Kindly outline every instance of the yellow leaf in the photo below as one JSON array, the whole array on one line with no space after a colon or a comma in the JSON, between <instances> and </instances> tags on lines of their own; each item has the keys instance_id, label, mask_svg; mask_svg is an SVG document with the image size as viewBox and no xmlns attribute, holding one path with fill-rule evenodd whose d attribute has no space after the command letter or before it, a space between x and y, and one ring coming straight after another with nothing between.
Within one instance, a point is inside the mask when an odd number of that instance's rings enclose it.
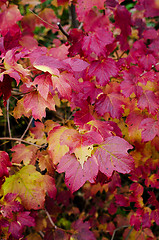
<instances>
[{"instance_id":1,"label":"yellow leaf","mask_svg":"<svg viewBox=\"0 0 159 240\"><path fill-rule=\"evenodd\" d=\"M42 174L37 171L36 172L36 167L32 165L28 165L24 167L18 172L8 178L6 178L6 180L2 187L4 195L4 196L8 193L16 193L21 200L21 202L25 208L29 210L32 209L38 210L44 207L45 195L46 190L45 189L45 185L44 180L45 176L41 175Z\"/></svg>"},{"instance_id":2,"label":"yellow leaf","mask_svg":"<svg viewBox=\"0 0 159 240\"><path fill-rule=\"evenodd\" d=\"M83 165L85 161L86 162L89 156L90 158L91 156L91 154L93 149L93 145L89 145L91 146L81 146L75 149L74 152L78 161L79 161L83 169Z\"/></svg>"}]
</instances>

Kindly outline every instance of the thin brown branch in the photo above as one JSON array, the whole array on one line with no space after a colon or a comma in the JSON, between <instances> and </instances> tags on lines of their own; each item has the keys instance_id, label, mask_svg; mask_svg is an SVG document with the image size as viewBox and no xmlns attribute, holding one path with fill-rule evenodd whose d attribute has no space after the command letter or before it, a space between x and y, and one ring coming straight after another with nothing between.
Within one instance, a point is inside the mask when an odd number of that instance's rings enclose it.
<instances>
[{"instance_id":1,"label":"thin brown branch","mask_svg":"<svg viewBox=\"0 0 159 240\"><path fill-rule=\"evenodd\" d=\"M5 137L0 137L0 140L5 141L3 140L16 141L21 142L31 145L35 146L39 148L43 148L46 147L46 143L45 145L40 145L42 146L26 141L19 138L15 138Z\"/></svg>"},{"instance_id":2,"label":"thin brown branch","mask_svg":"<svg viewBox=\"0 0 159 240\"><path fill-rule=\"evenodd\" d=\"M57 26L58 26L60 31L68 38L69 36L69 34L65 31L60 22L57 22Z\"/></svg>"},{"instance_id":3,"label":"thin brown branch","mask_svg":"<svg viewBox=\"0 0 159 240\"><path fill-rule=\"evenodd\" d=\"M58 228L57 227L52 220L51 216L50 215L46 209L45 210L45 211L49 220L51 224L54 228Z\"/></svg>"},{"instance_id":4,"label":"thin brown branch","mask_svg":"<svg viewBox=\"0 0 159 240\"><path fill-rule=\"evenodd\" d=\"M28 131L33 120L33 117L31 117L31 118L26 129L25 130L20 139L23 139L27 131Z\"/></svg>"},{"instance_id":5,"label":"thin brown branch","mask_svg":"<svg viewBox=\"0 0 159 240\"><path fill-rule=\"evenodd\" d=\"M53 25L47 22L43 19L40 17L30 9L29 10L29 11L42 21L48 25L52 28L53 28L57 30L59 29L57 29L53 26Z\"/></svg>"},{"instance_id":6,"label":"thin brown branch","mask_svg":"<svg viewBox=\"0 0 159 240\"><path fill-rule=\"evenodd\" d=\"M9 137L11 138L12 137L10 124L9 111L9 98L7 101L7 121L8 127Z\"/></svg>"},{"instance_id":7,"label":"thin brown branch","mask_svg":"<svg viewBox=\"0 0 159 240\"><path fill-rule=\"evenodd\" d=\"M125 239L126 240L128 240L129 237L134 228L133 226L132 226L127 235Z\"/></svg>"},{"instance_id":8,"label":"thin brown branch","mask_svg":"<svg viewBox=\"0 0 159 240\"><path fill-rule=\"evenodd\" d=\"M126 225L119 227L114 230L113 233L111 240L114 240L115 235L117 231L122 229L123 228L127 228L131 225Z\"/></svg>"}]
</instances>

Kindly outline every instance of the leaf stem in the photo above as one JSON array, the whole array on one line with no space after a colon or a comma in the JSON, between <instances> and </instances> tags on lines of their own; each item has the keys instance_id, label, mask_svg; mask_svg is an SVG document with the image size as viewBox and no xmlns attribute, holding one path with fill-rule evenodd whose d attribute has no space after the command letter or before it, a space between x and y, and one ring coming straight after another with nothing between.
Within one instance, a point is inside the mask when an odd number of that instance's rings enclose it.
<instances>
[{"instance_id":1,"label":"leaf stem","mask_svg":"<svg viewBox=\"0 0 159 240\"><path fill-rule=\"evenodd\" d=\"M45 145L41 145L41 146L34 143L29 142L21 139L22 138L18 138L6 137L0 137L0 140L4 141L3 140L17 141L25 143L31 145L33 145L39 148L43 148L46 147L46 143Z\"/></svg>"},{"instance_id":2,"label":"leaf stem","mask_svg":"<svg viewBox=\"0 0 159 240\"><path fill-rule=\"evenodd\" d=\"M134 228L134 226L132 226L127 235L125 239L126 240L128 240L129 237Z\"/></svg>"}]
</instances>

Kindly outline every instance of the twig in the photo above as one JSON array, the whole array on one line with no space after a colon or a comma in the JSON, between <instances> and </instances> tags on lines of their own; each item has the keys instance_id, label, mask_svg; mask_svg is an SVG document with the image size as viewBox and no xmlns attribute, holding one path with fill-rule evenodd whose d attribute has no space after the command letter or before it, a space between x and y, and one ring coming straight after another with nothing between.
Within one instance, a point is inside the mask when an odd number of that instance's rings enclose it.
<instances>
[{"instance_id":1,"label":"twig","mask_svg":"<svg viewBox=\"0 0 159 240\"><path fill-rule=\"evenodd\" d=\"M45 210L45 211L50 222L52 226L56 229L57 227L52 220L51 216L50 215L46 209Z\"/></svg>"},{"instance_id":2,"label":"twig","mask_svg":"<svg viewBox=\"0 0 159 240\"><path fill-rule=\"evenodd\" d=\"M134 228L134 226L132 226L127 235L125 239L126 240L128 240L129 237Z\"/></svg>"},{"instance_id":3,"label":"twig","mask_svg":"<svg viewBox=\"0 0 159 240\"><path fill-rule=\"evenodd\" d=\"M52 28L56 29L53 25L47 22L43 19L40 17L30 9L28 10L32 13L42 21L48 25ZM58 29L57 28L57 30L58 30Z\"/></svg>"},{"instance_id":4,"label":"twig","mask_svg":"<svg viewBox=\"0 0 159 240\"><path fill-rule=\"evenodd\" d=\"M111 240L113 240L117 231L123 228L126 228L130 226L131 225L125 225L120 227L119 227L114 230L113 233Z\"/></svg>"},{"instance_id":5,"label":"twig","mask_svg":"<svg viewBox=\"0 0 159 240\"><path fill-rule=\"evenodd\" d=\"M75 6L72 2L70 8L69 6L70 11L72 26L74 28L78 28L79 23L78 22L75 9Z\"/></svg>"},{"instance_id":6,"label":"twig","mask_svg":"<svg viewBox=\"0 0 159 240\"><path fill-rule=\"evenodd\" d=\"M57 22L57 26L58 26L60 31L68 38L69 36L69 34L65 31L60 22Z\"/></svg>"},{"instance_id":7,"label":"twig","mask_svg":"<svg viewBox=\"0 0 159 240\"><path fill-rule=\"evenodd\" d=\"M11 132L10 124L9 113L9 98L7 101L7 119L8 127L9 137L11 138L12 137Z\"/></svg>"},{"instance_id":8,"label":"twig","mask_svg":"<svg viewBox=\"0 0 159 240\"><path fill-rule=\"evenodd\" d=\"M31 124L33 120L33 117L31 117L31 118L26 129L25 130L20 139L23 139Z\"/></svg>"},{"instance_id":9,"label":"twig","mask_svg":"<svg viewBox=\"0 0 159 240\"><path fill-rule=\"evenodd\" d=\"M41 231L39 231L40 236L43 238L44 238L44 233Z\"/></svg>"},{"instance_id":10,"label":"twig","mask_svg":"<svg viewBox=\"0 0 159 240\"><path fill-rule=\"evenodd\" d=\"M19 138L15 138L5 137L0 137L0 140L5 140L16 141L23 142L30 145L33 145L39 148L43 148L47 145L46 144L42 145L41 146L27 141L26 141Z\"/></svg>"}]
</instances>

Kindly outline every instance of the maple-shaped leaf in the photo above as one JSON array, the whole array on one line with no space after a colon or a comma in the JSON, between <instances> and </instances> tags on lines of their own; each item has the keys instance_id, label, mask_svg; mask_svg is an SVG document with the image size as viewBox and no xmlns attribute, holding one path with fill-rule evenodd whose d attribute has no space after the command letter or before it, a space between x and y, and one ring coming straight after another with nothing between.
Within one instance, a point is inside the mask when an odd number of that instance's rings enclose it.
<instances>
[{"instance_id":1,"label":"maple-shaped leaf","mask_svg":"<svg viewBox=\"0 0 159 240\"><path fill-rule=\"evenodd\" d=\"M32 116L36 119L41 119L41 118L46 116L46 113L45 110L47 106L50 110L55 110L55 104L53 99L52 96L49 95L47 99L47 101L42 97L38 91L33 91L24 96L24 106L26 111L29 112L31 109L32 113Z\"/></svg>"},{"instance_id":2,"label":"maple-shaped leaf","mask_svg":"<svg viewBox=\"0 0 159 240\"><path fill-rule=\"evenodd\" d=\"M6 167L11 167L12 165L9 159L9 157L8 153L4 151L0 151L0 178L4 176L8 176L9 174L8 168Z\"/></svg>"},{"instance_id":3,"label":"maple-shaped leaf","mask_svg":"<svg viewBox=\"0 0 159 240\"><path fill-rule=\"evenodd\" d=\"M16 79L17 85L19 84L20 80L21 79L25 78L30 72L28 69L24 69L22 65L16 62L21 58L24 57L28 54L28 50L21 51L20 53L16 51L18 50L16 48L8 51L7 52L5 56L4 63L5 68L10 72L9 75L14 78Z\"/></svg>"},{"instance_id":4,"label":"maple-shaped leaf","mask_svg":"<svg viewBox=\"0 0 159 240\"><path fill-rule=\"evenodd\" d=\"M23 115L29 118L31 115L31 109L26 110L26 108L24 106L24 98L20 98L22 99L18 100L16 106L14 107L13 114L14 118L18 119L19 118Z\"/></svg>"},{"instance_id":5,"label":"maple-shaped leaf","mask_svg":"<svg viewBox=\"0 0 159 240\"><path fill-rule=\"evenodd\" d=\"M46 189L46 185L45 176L41 175L38 171L37 172L35 166L31 165L28 165L24 167L18 172L8 178L6 178L6 180L2 187L4 193L4 197L7 193L14 193L18 195L18 196L21 200L21 202L25 208L29 210L32 209L36 210L44 207ZM46 179L49 180L47 185L50 185L50 179Z\"/></svg>"},{"instance_id":6,"label":"maple-shaped leaf","mask_svg":"<svg viewBox=\"0 0 159 240\"><path fill-rule=\"evenodd\" d=\"M80 147L83 146L89 146L95 144L100 144L103 140L102 136L98 133L94 131L82 132L78 132L77 130L73 129L66 129L68 130L64 131L60 138L61 145L62 144L66 144L69 148L71 153L74 152L75 149Z\"/></svg>"},{"instance_id":7,"label":"maple-shaped leaf","mask_svg":"<svg viewBox=\"0 0 159 240\"><path fill-rule=\"evenodd\" d=\"M50 156L54 164L56 164L60 161L61 157L65 155L69 150L69 148L66 144L62 145L60 143L61 140L60 139L63 134L68 128L63 126L62 127L60 126L56 126L58 127L54 127L53 130L50 131L48 137L48 145L49 143L48 149Z\"/></svg>"},{"instance_id":8,"label":"maple-shaped leaf","mask_svg":"<svg viewBox=\"0 0 159 240\"><path fill-rule=\"evenodd\" d=\"M98 60L92 62L90 65L88 73L91 77L96 76L96 79L98 83L102 86L103 86L110 82L110 77L117 75L118 69L116 65L114 60L109 58L107 59L103 59L102 61Z\"/></svg>"},{"instance_id":9,"label":"maple-shaped leaf","mask_svg":"<svg viewBox=\"0 0 159 240\"><path fill-rule=\"evenodd\" d=\"M98 114L102 116L106 113L108 112L112 118L119 118L121 117L123 112L124 112L123 108L124 102L121 94L112 92L112 93L105 95L107 94L101 94L97 99L95 105L95 109Z\"/></svg>"},{"instance_id":10,"label":"maple-shaped leaf","mask_svg":"<svg viewBox=\"0 0 159 240\"><path fill-rule=\"evenodd\" d=\"M131 17L131 13L127 10L125 6L119 5L118 5L115 12L114 16L115 22L115 26L121 29L121 32L118 38L120 42L122 51L123 50L128 50L129 48L128 41L128 37L131 33L131 24L132 26Z\"/></svg>"},{"instance_id":11,"label":"maple-shaped leaf","mask_svg":"<svg viewBox=\"0 0 159 240\"><path fill-rule=\"evenodd\" d=\"M72 228L76 231L75 232L71 237L72 240L79 240L77 239L83 240L87 239L88 240L94 240L96 239L93 233L93 231L92 233L89 229L90 227L90 223L88 222L82 222L80 219L78 220L72 224Z\"/></svg>"},{"instance_id":12,"label":"maple-shaped leaf","mask_svg":"<svg viewBox=\"0 0 159 240\"><path fill-rule=\"evenodd\" d=\"M140 96L142 92L142 90L141 86L138 86L138 83L140 79L139 77L142 73L142 69L140 69L140 68L136 66L132 66L129 70L130 71L123 71L123 77L124 81L122 83L121 81L121 86L122 92L124 95L124 96L128 97L133 93L135 93L136 96Z\"/></svg>"},{"instance_id":13,"label":"maple-shaped leaf","mask_svg":"<svg viewBox=\"0 0 159 240\"><path fill-rule=\"evenodd\" d=\"M83 41L82 50L87 54L85 55L90 55L90 54L94 53L98 56L107 54L106 53L106 49L105 46L112 43L114 39L112 33L104 29L98 28L95 32L91 33L90 32L88 36L84 36Z\"/></svg>"},{"instance_id":14,"label":"maple-shaped leaf","mask_svg":"<svg viewBox=\"0 0 159 240\"><path fill-rule=\"evenodd\" d=\"M33 146L29 145L31 146L26 146L23 144L19 144L15 146L10 150L14 152L13 154L12 152L12 163L16 163L20 164L23 160L24 165L27 165L31 163L32 161L32 165L34 160L35 162L35 154L38 149L36 148L38 147Z\"/></svg>"},{"instance_id":15,"label":"maple-shaped leaf","mask_svg":"<svg viewBox=\"0 0 159 240\"><path fill-rule=\"evenodd\" d=\"M124 139L117 136L110 136L112 137L108 137L102 144L100 144L95 153L99 166L99 170L103 173L107 175L109 178L112 174L114 170L115 171L122 173L129 173L132 169L133 171L134 165L133 158L127 153L128 149L132 149L133 147L126 141Z\"/></svg>"},{"instance_id":16,"label":"maple-shaped leaf","mask_svg":"<svg viewBox=\"0 0 159 240\"><path fill-rule=\"evenodd\" d=\"M93 183L96 176L98 172L98 165L95 157L93 156L87 159L87 161L83 163L83 168L77 159L74 154L71 154L67 153L62 157L58 166L57 167L57 171L60 173L65 172L65 182L67 186L71 191L72 192L77 191L80 187L84 186L83 185L87 180Z\"/></svg>"},{"instance_id":17,"label":"maple-shaped leaf","mask_svg":"<svg viewBox=\"0 0 159 240\"><path fill-rule=\"evenodd\" d=\"M91 128L96 131L100 133L104 140L108 137L112 136L114 132L115 133L119 136L122 137L121 131L117 125L116 123L109 121L91 120L93 121L88 122L87 124L91 125Z\"/></svg>"},{"instance_id":18,"label":"maple-shaped leaf","mask_svg":"<svg viewBox=\"0 0 159 240\"><path fill-rule=\"evenodd\" d=\"M16 24L16 22L22 19L22 15L21 15L19 10L18 7L19 6L13 5L9 5L9 7L4 9L4 11L0 13L0 20L1 18L0 27L2 36L4 36L8 31L10 29Z\"/></svg>"},{"instance_id":19,"label":"maple-shaped leaf","mask_svg":"<svg viewBox=\"0 0 159 240\"><path fill-rule=\"evenodd\" d=\"M159 97L152 91L147 90L139 97L138 101L138 105L143 111L146 108L150 114L155 115L157 113L159 106Z\"/></svg>"},{"instance_id":20,"label":"maple-shaped leaf","mask_svg":"<svg viewBox=\"0 0 159 240\"><path fill-rule=\"evenodd\" d=\"M141 225L142 219L141 215L140 215L136 213L132 215L131 216L130 221L130 225L133 226L136 231L139 231Z\"/></svg>"},{"instance_id":21,"label":"maple-shaped leaf","mask_svg":"<svg viewBox=\"0 0 159 240\"><path fill-rule=\"evenodd\" d=\"M17 196L17 194L9 193L7 194L6 194L3 200L2 205L0 203L1 208L1 212L3 216L4 217L9 218L13 218L13 212L16 212L23 211L23 206L16 200L15 200Z\"/></svg>"},{"instance_id":22,"label":"maple-shaped leaf","mask_svg":"<svg viewBox=\"0 0 159 240\"><path fill-rule=\"evenodd\" d=\"M46 169L47 169L48 173L53 174L54 172L54 167L53 162L50 156L50 155L47 150L41 150L43 151L38 151L36 158L37 156L37 162L38 160L40 170L43 171Z\"/></svg>"},{"instance_id":23,"label":"maple-shaped leaf","mask_svg":"<svg viewBox=\"0 0 159 240\"><path fill-rule=\"evenodd\" d=\"M38 91L42 97L46 100L47 100L48 94L50 90L50 85L51 87L52 83L51 79L50 74L42 74L44 75L39 75L35 78L33 83L36 85L38 85L37 88Z\"/></svg>"},{"instance_id":24,"label":"maple-shaped leaf","mask_svg":"<svg viewBox=\"0 0 159 240\"><path fill-rule=\"evenodd\" d=\"M52 76L51 79L52 79L53 89L57 89L60 94L62 97L67 99L70 100L71 96L72 90L77 91L79 90L78 83L78 81L74 78L72 74L64 72L58 76Z\"/></svg>"},{"instance_id":25,"label":"maple-shaped leaf","mask_svg":"<svg viewBox=\"0 0 159 240\"><path fill-rule=\"evenodd\" d=\"M59 60L55 58L50 56L44 56L46 55L37 57L33 63L33 66L38 69L44 72L49 72L51 74L55 75L59 75L59 73L58 69L68 70L72 70L71 69L70 65L66 63L62 60Z\"/></svg>"},{"instance_id":26,"label":"maple-shaped leaf","mask_svg":"<svg viewBox=\"0 0 159 240\"><path fill-rule=\"evenodd\" d=\"M140 66L144 69L144 70L149 71L151 70L152 66L156 64L156 60L154 56L152 54L148 54L143 56L142 56L139 61Z\"/></svg>"},{"instance_id":27,"label":"maple-shaped leaf","mask_svg":"<svg viewBox=\"0 0 159 240\"><path fill-rule=\"evenodd\" d=\"M88 0L89 1L85 0L78 0L77 3L76 9L79 21L83 22L84 18L84 16L88 14L88 12L93 8L91 7L95 6L99 9L104 9L104 4L105 0L92 0L94 1Z\"/></svg>"},{"instance_id":28,"label":"maple-shaped leaf","mask_svg":"<svg viewBox=\"0 0 159 240\"><path fill-rule=\"evenodd\" d=\"M131 139L131 141L141 141L141 133L140 124L142 120L143 120L145 116L144 115L141 111L137 110L131 112L130 113L127 118L126 120L127 126L128 124L128 129L129 135Z\"/></svg>"},{"instance_id":29,"label":"maple-shaped leaf","mask_svg":"<svg viewBox=\"0 0 159 240\"><path fill-rule=\"evenodd\" d=\"M151 141L156 135L159 136L159 121L154 120L156 119L150 118L145 118L147 119L143 119L140 124L139 128L142 129L143 129L141 134L142 136L142 140L145 141Z\"/></svg>"},{"instance_id":30,"label":"maple-shaped leaf","mask_svg":"<svg viewBox=\"0 0 159 240\"><path fill-rule=\"evenodd\" d=\"M94 118L91 113L91 107L87 104L86 100L83 105L83 107L80 111L76 111L73 115L75 124L81 126L82 126L86 123L94 119Z\"/></svg>"},{"instance_id":31,"label":"maple-shaped leaf","mask_svg":"<svg viewBox=\"0 0 159 240\"><path fill-rule=\"evenodd\" d=\"M9 231L15 239L19 239L25 236L22 235L22 234L25 226L32 227L30 226L35 226L35 219L33 217L29 216L30 212L26 211L22 212L20 212L14 217L14 221L12 221L10 222Z\"/></svg>"},{"instance_id":32,"label":"maple-shaped leaf","mask_svg":"<svg viewBox=\"0 0 159 240\"><path fill-rule=\"evenodd\" d=\"M152 210L151 215L151 219L153 219L158 226L159 224L159 209L154 209L156 210Z\"/></svg>"},{"instance_id":33,"label":"maple-shaped leaf","mask_svg":"<svg viewBox=\"0 0 159 240\"><path fill-rule=\"evenodd\" d=\"M115 196L115 201L117 205L127 207L129 206L129 199L123 195L122 194L118 194L116 195Z\"/></svg>"}]
</instances>

